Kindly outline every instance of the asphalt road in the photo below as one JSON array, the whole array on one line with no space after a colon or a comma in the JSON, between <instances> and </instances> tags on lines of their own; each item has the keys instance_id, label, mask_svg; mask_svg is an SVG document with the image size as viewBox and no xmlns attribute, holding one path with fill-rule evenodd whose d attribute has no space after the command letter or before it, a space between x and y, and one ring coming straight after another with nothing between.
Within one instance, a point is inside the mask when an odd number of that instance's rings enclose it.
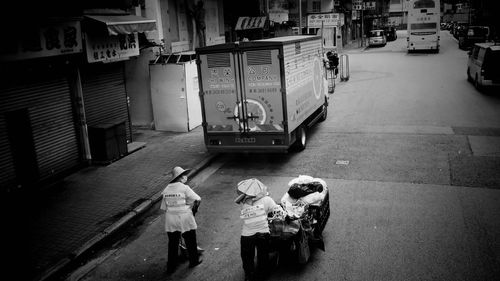
<instances>
[{"instance_id":1,"label":"asphalt road","mask_svg":"<svg viewBox=\"0 0 500 281\"><path fill-rule=\"evenodd\" d=\"M167 252L167 238L163 230L163 218L158 210L132 232L131 236L109 248L68 276L68 280L243 280L239 247L240 226L238 206L234 203L236 183L243 179L256 177L269 186L272 197L278 202L287 189L287 182L300 174L323 178L327 182L330 193L331 215L324 231L326 251L314 250L311 260L304 266L285 265L276 269L268 280L500 280L500 97L478 93L466 80L466 52L458 49L453 38L443 31L440 54L407 54L404 48L407 39L403 36L381 48L370 48L349 53L351 79L338 85L333 95L328 119L310 131L308 146L302 153L279 155L227 155L196 177L191 184L203 200L197 215L199 244L206 249L203 263L195 269L188 269L184 263L173 276L164 275Z\"/></svg>"}]
</instances>

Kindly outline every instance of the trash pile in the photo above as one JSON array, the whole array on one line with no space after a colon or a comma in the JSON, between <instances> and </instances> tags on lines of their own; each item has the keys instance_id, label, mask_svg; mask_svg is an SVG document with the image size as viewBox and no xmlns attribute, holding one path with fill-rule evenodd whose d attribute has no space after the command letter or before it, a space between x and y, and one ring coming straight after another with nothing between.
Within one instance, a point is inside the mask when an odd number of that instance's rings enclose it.
<instances>
[{"instance_id":1,"label":"trash pile","mask_svg":"<svg viewBox=\"0 0 500 281\"><path fill-rule=\"evenodd\" d=\"M313 205L319 206L327 194L327 185L325 181L319 178L315 178L305 175L299 175L299 177L293 179L288 183L289 189L283 196L281 199L281 203L290 218L298 218L302 217L308 206Z\"/></svg>"},{"instance_id":2,"label":"trash pile","mask_svg":"<svg viewBox=\"0 0 500 281\"><path fill-rule=\"evenodd\" d=\"M315 178L305 175L299 175L299 177L292 179L288 184L289 189L282 197L279 204L268 218L272 236L286 239L296 234L301 229L312 234L313 228L318 221L318 216L322 215L321 212L311 211L313 209L319 209L328 193L327 185L325 181L319 178Z\"/></svg>"}]
</instances>

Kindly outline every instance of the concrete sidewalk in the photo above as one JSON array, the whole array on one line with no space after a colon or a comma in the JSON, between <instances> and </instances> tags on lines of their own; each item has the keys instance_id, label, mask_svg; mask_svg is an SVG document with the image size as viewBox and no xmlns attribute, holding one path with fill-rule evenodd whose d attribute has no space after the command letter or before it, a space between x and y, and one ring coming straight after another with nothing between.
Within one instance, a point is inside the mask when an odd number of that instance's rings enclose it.
<instances>
[{"instance_id":1,"label":"concrete sidewalk","mask_svg":"<svg viewBox=\"0 0 500 281\"><path fill-rule=\"evenodd\" d=\"M200 126L187 133L175 133L146 130L136 130L133 138L134 142L145 142L144 147L106 166L93 166L87 167L65 178L50 189L46 198L37 203L37 211L30 214L28 245L29 259L31 280L48 280L57 272L90 249L94 245L114 232L150 206L159 198L159 194L168 183L171 177L171 169L175 166L193 169L192 174L207 165L215 155L207 152L204 143L202 127Z\"/></svg>"}]
</instances>

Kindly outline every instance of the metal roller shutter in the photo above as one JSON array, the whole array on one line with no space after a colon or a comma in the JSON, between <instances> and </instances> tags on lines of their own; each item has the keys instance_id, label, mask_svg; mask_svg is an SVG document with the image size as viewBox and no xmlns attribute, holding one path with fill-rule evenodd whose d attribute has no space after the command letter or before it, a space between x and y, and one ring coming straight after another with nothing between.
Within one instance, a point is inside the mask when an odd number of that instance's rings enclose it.
<instances>
[{"instance_id":1,"label":"metal roller shutter","mask_svg":"<svg viewBox=\"0 0 500 281\"><path fill-rule=\"evenodd\" d=\"M16 178L15 169L10 149L10 147L5 120L2 115L0 118L0 179L0 186L2 186L2 189L15 186L15 182Z\"/></svg>"},{"instance_id":2,"label":"metal roller shutter","mask_svg":"<svg viewBox=\"0 0 500 281\"><path fill-rule=\"evenodd\" d=\"M92 65L85 66L82 70L82 89L84 101L85 111L88 126L95 126L102 123L120 120L125 121L127 140L131 142L130 122L124 76L124 65L120 62L115 63Z\"/></svg>"},{"instance_id":3,"label":"metal roller shutter","mask_svg":"<svg viewBox=\"0 0 500 281\"><path fill-rule=\"evenodd\" d=\"M38 181L49 179L77 166L81 161L78 138L77 139L71 96L67 78L62 74L48 71L48 73L33 73L23 76L28 77L35 74L37 81L32 81L28 78L18 81L13 85L9 85L1 88L0 123L0 152L2 156L0 162L0 168L2 172L0 186L12 186L16 181L15 165L11 151L12 145L9 140L7 125L5 117L8 112L27 109L34 145L38 170Z\"/></svg>"}]
</instances>

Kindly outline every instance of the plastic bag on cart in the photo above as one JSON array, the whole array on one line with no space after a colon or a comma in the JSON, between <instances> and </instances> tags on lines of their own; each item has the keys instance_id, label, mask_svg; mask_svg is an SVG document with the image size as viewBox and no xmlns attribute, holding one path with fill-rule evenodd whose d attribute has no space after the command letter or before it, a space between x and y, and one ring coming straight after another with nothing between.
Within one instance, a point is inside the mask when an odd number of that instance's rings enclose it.
<instances>
[{"instance_id":1,"label":"plastic bag on cart","mask_svg":"<svg viewBox=\"0 0 500 281\"><path fill-rule=\"evenodd\" d=\"M293 237L299 232L300 228L300 222L297 220L280 219L276 219L274 220L270 220L269 223L270 233L271 237L282 239L286 240Z\"/></svg>"},{"instance_id":2,"label":"plastic bag on cart","mask_svg":"<svg viewBox=\"0 0 500 281\"><path fill-rule=\"evenodd\" d=\"M324 189L325 187L326 189L327 185L325 181L319 178L314 178L310 176L306 175L299 175L299 176L289 181L288 186L289 187L290 187L294 184L306 184L314 182L320 182Z\"/></svg>"},{"instance_id":3,"label":"plastic bag on cart","mask_svg":"<svg viewBox=\"0 0 500 281\"><path fill-rule=\"evenodd\" d=\"M291 186L290 187L287 193L292 197L292 198L297 199L301 198L315 192L322 192L323 188L323 186L318 182L312 182L310 183L302 184L296 183Z\"/></svg>"},{"instance_id":4,"label":"plastic bag on cart","mask_svg":"<svg viewBox=\"0 0 500 281\"><path fill-rule=\"evenodd\" d=\"M317 192L321 194L326 194L327 185L325 181L319 178L314 178L310 176L304 175L299 175L299 177L293 179L288 183L289 189L287 193L290 198L286 199L294 203L291 199L295 199L295 200L306 197ZM314 203L310 201L317 201L309 197L306 199L306 203Z\"/></svg>"},{"instance_id":5,"label":"plastic bag on cart","mask_svg":"<svg viewBox=\"0 0 500 281\"><path fill-rule=\"evenodd\" d=\"M289 191L285 193L281 199L281 203L288 215L292 218L299 218L303 216L304 212L306 212L309 205L314 205L319 206L324 199L328 192L327 185L325 181L319 178L315 178L305 175L301 175L298 177L293 179L288 183ZM293 198L290 190L300 185L305 186L304 190L307 189L311 189L311 183L317 191L311 192L299 198Z\"/></svg>"},{"instance_id":6,"label":"plastic bag on cart","mask_svg":"<svg viewBox=\"0 0 500 281\"><path fill-rule=\"evenodd\" d=\"M297 247L297 254L298 262L302 264L306 264L310 257L310 250L308 236L306 232L302 231L301 230L300 235Z\"/></svg>"}]
</instances>

